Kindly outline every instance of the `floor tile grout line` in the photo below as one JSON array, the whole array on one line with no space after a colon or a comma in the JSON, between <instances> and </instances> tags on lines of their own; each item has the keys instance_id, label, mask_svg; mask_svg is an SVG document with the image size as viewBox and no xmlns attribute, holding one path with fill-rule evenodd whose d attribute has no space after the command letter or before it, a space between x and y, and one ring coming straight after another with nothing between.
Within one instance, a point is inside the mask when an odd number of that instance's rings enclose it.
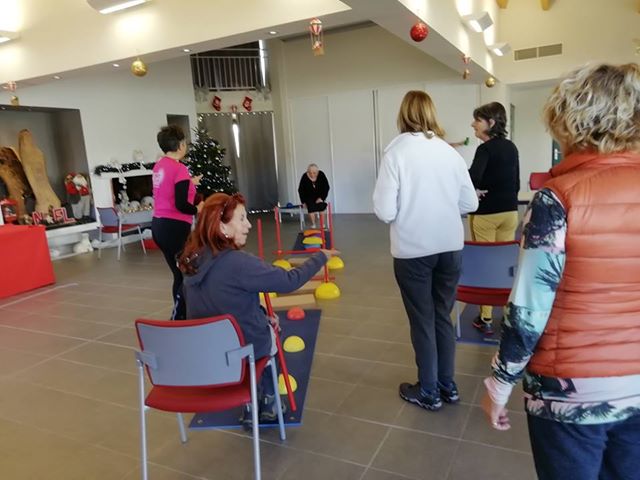
<instances>
[{"instance_id":1,"label":"floor tile grout line","mask_svg":"<svg viewBox=\"0 0 640 480\"><path fill-rule=\"evenodd\" d=\"M445 476L445 480L449 479L453 470L456 458L460 449L461 444L463 440L463 437L467 427L473 411L474 411L473 406L468 409L463 426L458 437L458 441L455 447L451 462L448 467L447 472ZM477 394L478 386L477 384L474 392L472 401L474 401Z\"/></svg>"},{"instance_id":2,"label":"floor tile grout line","mask_svg":"<svg viewBox=\"0 0 640 480\"><path fill-rule=\"evenodd\" d=\"M12 325L0 324L0 328L5 328L13 330L44 335L49 335L60 338L63 338L89 342L96 340L97 338L101 338L105 335L103 334L100 335L94 339L92 338L88 338L78 337L70 335L47 331L36 330L32 329L24 328ZM115 328L106 334L109 335L122 328L123 327L111 326Z\"/></svg>"},{"instance_id":3,"label":"floor tile grout line","mask_svg":"<svg viewBox=\"0 0 640 480\"><path fill-rule=\"evenodd\" d=\"M31 299L45 294L72 286L77 286L79 283L69 283L71 284L66 284L47 289L47 290L35 293L29 295L8 303L0 305L2 308L23 302L23 301Z\"/></svg>"},{"instance_id":4,"label":"floor tile grout line","mask_svg":"<svg viewBox=\"0 0 640 480\"><path fill-rule=\"evenodd\" d=\"M359 480L363 480L367 472L373 463L378 454L381 450L384 444L388 438L392 429L389 426L386 431L384 436L373 454L370 460L359 479Z\"/></svg>"}]
</instances>

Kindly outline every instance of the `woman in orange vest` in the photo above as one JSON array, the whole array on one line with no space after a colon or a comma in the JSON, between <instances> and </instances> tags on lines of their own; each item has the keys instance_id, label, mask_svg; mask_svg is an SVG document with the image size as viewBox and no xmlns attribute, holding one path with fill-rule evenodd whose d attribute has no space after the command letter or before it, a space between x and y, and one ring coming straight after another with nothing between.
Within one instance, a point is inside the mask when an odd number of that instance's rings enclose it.
<instances>
[{"instance_id":1,"label":"woman in orange vest","mask_svg":"<svg viewBox=\"0 0 640 480\"><path fill-rule=\"evenodd\" d=\"M485 380L486 392L482 404L493 428L504 431L511 427L505 406L515 384L524 376L525 406L536 469L540 479L640 479L640 240L640 194L640 68L636 63L621 66L599 65L584 67L571 74L556 87L544 109L545 124L563 149L564 159L551 170L552 177L535 196L527 211L517 276L506 312L500 348L492 363L493 375Z\"/></svg>"}]
</instances>

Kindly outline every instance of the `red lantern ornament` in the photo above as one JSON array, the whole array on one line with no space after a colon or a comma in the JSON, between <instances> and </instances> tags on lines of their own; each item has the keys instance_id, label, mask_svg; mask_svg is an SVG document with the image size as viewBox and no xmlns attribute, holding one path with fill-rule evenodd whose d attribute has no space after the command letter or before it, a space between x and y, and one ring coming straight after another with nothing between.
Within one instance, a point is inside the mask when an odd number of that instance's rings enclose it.
<instances>
[{"instance_id":1,"label":"red lantern ornament","mask_svg":"<svg viewBox=\"0 0 640 480\"><path fill-rule=\"evenodd\" d=\"M312 49L314 56L319 56L324 55L323 34L323 29L321 20L317 18L313 18L309 24L309 30L311 39L311 43Z\"/></svg>"},{"instance_id":2,"label":"red lantern ornament","mask_svg":"<svg viewBox=\"0 0 640 480\"><path fill-rule=\"evenodd\" d=\"M412 39L416 42L420 42L426 39L429 33L428 27L425 23L421 22L417 22L410 30L410 35Z\"/></svg>"}]
</instances>

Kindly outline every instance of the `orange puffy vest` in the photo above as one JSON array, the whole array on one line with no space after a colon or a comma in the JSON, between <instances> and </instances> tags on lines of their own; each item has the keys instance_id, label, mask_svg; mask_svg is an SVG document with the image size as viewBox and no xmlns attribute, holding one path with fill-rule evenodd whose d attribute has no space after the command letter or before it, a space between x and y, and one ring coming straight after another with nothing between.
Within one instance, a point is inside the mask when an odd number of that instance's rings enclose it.
<instances>
[{"instance_id":1,"label":"orange puffy vest","mask_svg":"<svg viewBox=\"0 0 640 480\"><path fill-rule=\"evenodd\" d=\"M595 153L570 154L551 170L552 178L545 184L559 199L567 214L566 261L548 323L528 366L528 370L536 374L565 378L572 377L579 378L617 376L640 374L640 155L633 153L602 155Z\"/></svg>"}]
</instances>

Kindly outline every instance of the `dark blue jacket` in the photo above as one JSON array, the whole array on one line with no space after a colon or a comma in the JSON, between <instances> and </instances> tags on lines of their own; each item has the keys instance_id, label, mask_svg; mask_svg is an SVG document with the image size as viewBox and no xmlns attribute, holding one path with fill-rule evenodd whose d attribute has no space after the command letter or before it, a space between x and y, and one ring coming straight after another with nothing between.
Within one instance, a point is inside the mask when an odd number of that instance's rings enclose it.
<instances>
[{"instance_id":1,"label":"dark blue jacket","mask_svg":"<svg viewBox=\"0 0 640 480\"><path fill-rule=\"evenodd\" d=\"M322 251L314 254L302 265L289 271L271 265L255 256L240 250L228 249L214 256L209 250L199 256L197 273L185 276L183 285L187 307L187 318L195 319L228 314L233 315L238 322L247 343L253 344L256 358L260 358L269 354L271 346L271 335L269 331L267 319L259 301L259 292L289 293L298 289L313 277L328 260Z\"/></svg>"}]
</instances>

